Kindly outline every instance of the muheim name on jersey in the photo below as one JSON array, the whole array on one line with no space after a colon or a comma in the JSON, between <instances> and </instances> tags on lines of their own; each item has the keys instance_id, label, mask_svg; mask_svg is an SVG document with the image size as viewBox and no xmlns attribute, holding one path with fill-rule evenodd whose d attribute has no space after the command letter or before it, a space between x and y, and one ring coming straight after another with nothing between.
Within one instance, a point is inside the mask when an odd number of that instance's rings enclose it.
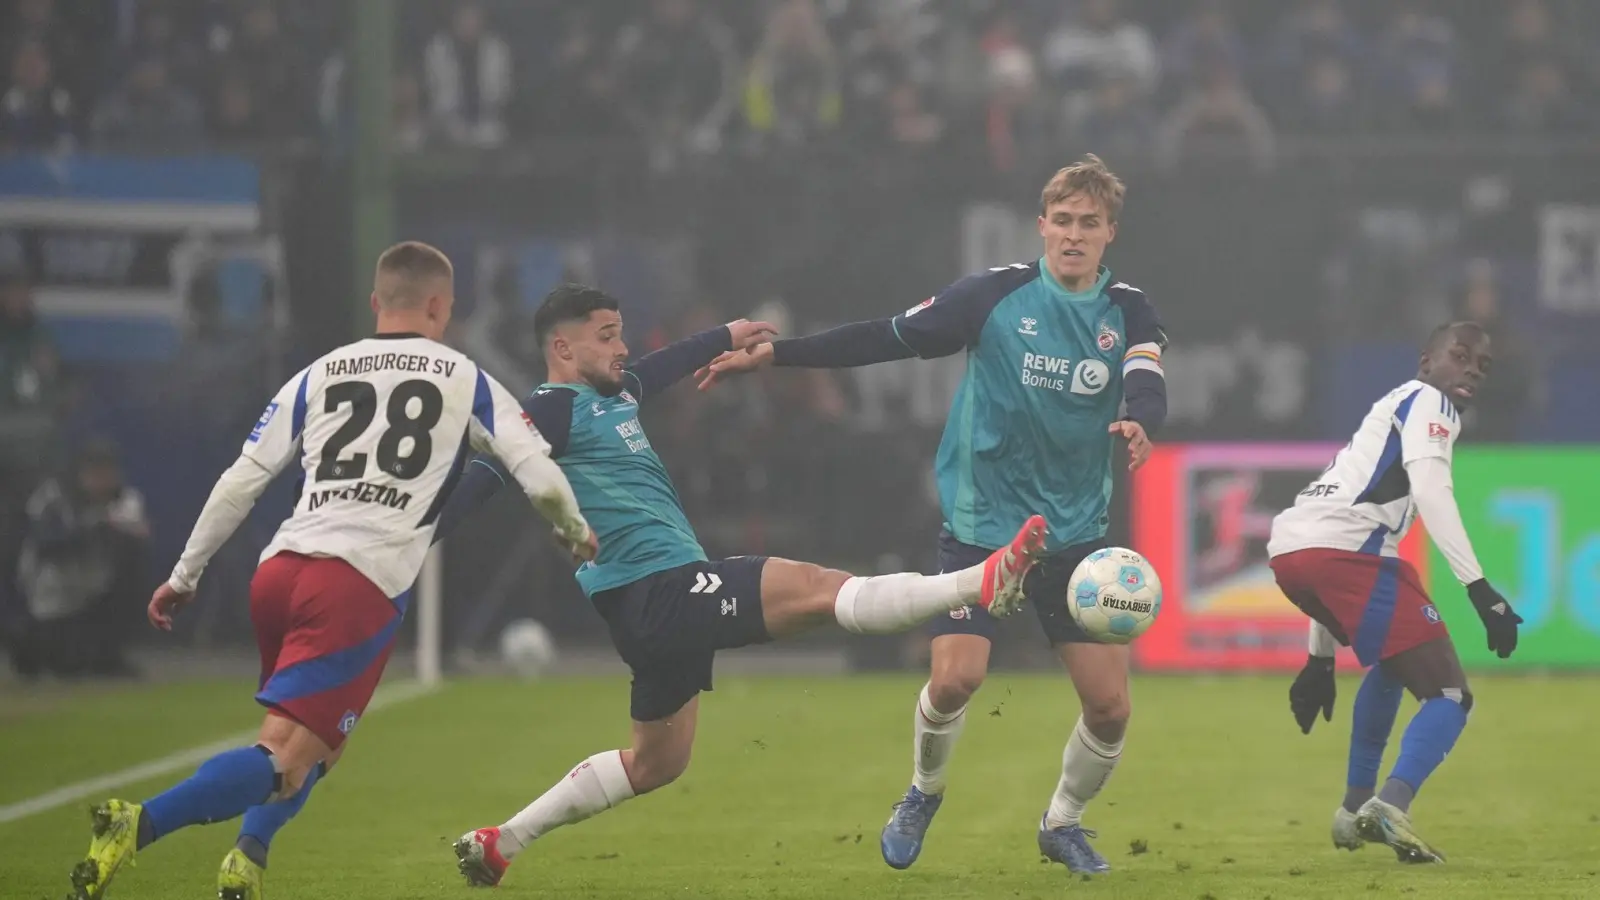
<instances>
[{"instance_id":1,"label":"muheim name on jersey","mask_svg":"<svg viewBox=\"0 0 1600 900\"><path fill-rule=\"evenodd\" d=\"M1074 364L1070 359L1029 352L1024 352L1022 359L1021 383L1026 386L1085 395L1098 394L1106 388L1110 380L1110 370L1105 363L1097 359L1083 359Z\"/></svg>"},{"instance_id":2,"label":"muheim name on jersey","mask_svg":"<svg viewBox=\"0 0 1600 900\"><path fill-rule=\"evenodd\" d=\"M343 501L380 504L389 508L405 511L412 499L412 493L400 491L393 487L361 482L356 482L343 487L328 489L313 492L308 497L307 511L313 511L332 501Z\"/></svg>"}]
</instances>

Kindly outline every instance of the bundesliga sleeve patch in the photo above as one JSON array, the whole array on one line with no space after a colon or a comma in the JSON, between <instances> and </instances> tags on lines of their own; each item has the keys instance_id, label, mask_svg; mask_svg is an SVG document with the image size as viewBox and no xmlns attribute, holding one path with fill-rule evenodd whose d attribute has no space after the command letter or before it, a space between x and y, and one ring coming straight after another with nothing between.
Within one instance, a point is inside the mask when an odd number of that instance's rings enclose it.
<instances>
[{"instance_id":1,"label":"bundesliga sleeve patch","mask_svg":"<svg viewBox=\"0 0 1600 900\"><path fill-rule=\"evenodd\" d=\"M904 316L909 317L913 316L922 310L932 305L935 301L934 296L929 298L905 311Z\"/></svg>"},{"instance_id":2,"label":"bundesliga sleeve patch","mask_svg":"<svg viewBox=\"0 0 1600 900\"><path fill-rule=\"evenodd\" d=\"M523 410L520 414L522 419L527 427L531 430L535 430L535 426L532 418L526 410Z\"/></svg>"},{"instance_id":3,"label":"bundesliga sleeve patch","mask_svg":"<svg viewBox=\"0 0 1600 900\"><path fill-rule=\"evenodd\" d=\"M1428 425L1428 436L1431 441L1438 442L1443 442L1448 440L1451 434L1450 430L1444 425L1435 422Z\"/></svg>"}]
</instances>

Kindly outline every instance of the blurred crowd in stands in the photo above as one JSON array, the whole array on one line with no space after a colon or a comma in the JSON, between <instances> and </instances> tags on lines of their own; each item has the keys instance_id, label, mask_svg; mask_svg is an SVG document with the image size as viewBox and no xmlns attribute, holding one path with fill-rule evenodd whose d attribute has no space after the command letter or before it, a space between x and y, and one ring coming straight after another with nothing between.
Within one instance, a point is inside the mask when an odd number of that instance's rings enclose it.
<instances>
[{"instance_id":1,"label":"blurred crowd in stands","mask_svg":"<svg viewBox=\"0 0 1600 900\"><path fill-rule=\"evenodd\" d=\"M1085 150L1175 164L1212 148L1264 169L1291 144L1425 143L1434 150L1600 138L1600 3L1595 0L394 0L396 38L387 95L392 150L417 154L556 146L633 148L660 170L745 157L786 160L789 154L841 152L862 160L914 158L1021 176ZM80 152L161 155L303 150L348 154L355 134L357 5L349 0L0 0L0 155ZM651 428L709 545L730 553L782 546L860 567L877 563L842 556L891 532L934 533L939 525L924 476L944 407L880 433L883 406L907 406L916 372L813 373L676 398ZM120 647L142 609L150 528L140 494L124 483L114 447L65 434L76 391L38 319L28 278L0 270L0 646L23 675L128 674ZM1463 314L1493 325L1502 357L1471 434L1511 441L1543 390L1533 343L1515 335L1528 324L1533 275L1489 258L1503 235L1455 250L1474 215L1441 214L1439 227L1382 209L1326 247L1330 336L1412 338L1421 323ZM833 248L835 203L738 226L750 232L723 255L758 260L768 317L792 317L795 332L831 323L868 296L875 315L918 297L884 297L864 271L815 266ZM191 423L254 416L260 405L258 354L272 352L252 331L231 344L206 331L197 312L199 343L184 360L191 395L169 400ZM637 350L749 310L751 287L734 277L727 310L697 306L631 341ZM920 504L835 504L816 486L853 480ZM834 298L846 311L817 309L839 276L857 287ZM927 559L884 560L885 571L928 563ZM703 433L741 433L706 450ZM818 452L813 435L827 429L833 452ZM1493 203L1477 219L1510 222ZM516 361L537 368L532 351L512 349ZM213 428L222 444L237 439L229 426ZM1374 320L1397 332L1373 336Z\"/></svg>"},{"instance_id":2,"label":"blurred crowd in stands","mask_svg":"<svg viewBox=\"0 0 1600 900\"><path fill-rule=\"evenodd\" d=\"M519 138L635 138L663 158L845 142L927 149L966 144L1003 169L1014 164L1018 143L1091 139L1102 154L1135 147L1175 156L1192 139L1227 140L1265 163L1281 138L1373 135L1555 137L1600 134L1600 7L1577 0L1188 0L615 0L579 3L554 0L413 0L402 4L391 94L394 147L406 150L452 146L497 147ZM350 134L353 78L347 45L355 4L298 0L11 0L2 5L6 81L0 103L0 148L19 150L117 149L172 150L329 139Z\"/></svg>"}]
</instances>

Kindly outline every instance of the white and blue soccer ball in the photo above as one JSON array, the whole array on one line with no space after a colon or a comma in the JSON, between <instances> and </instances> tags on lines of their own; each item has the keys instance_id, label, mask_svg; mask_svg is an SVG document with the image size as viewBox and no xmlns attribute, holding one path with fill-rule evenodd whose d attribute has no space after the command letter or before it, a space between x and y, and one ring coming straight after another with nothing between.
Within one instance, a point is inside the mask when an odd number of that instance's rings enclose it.
<instances>
[{"instance_id":1,"label":"white and blue soccer ball","mask_svg":"<svg viewBox=\"0 0 1600 900\"><path fill-rule=\"evenodd\" d=\"M530 678L539 676L554 664L557 653L555 643L548 629L534 619L521 619L509 623L500 635L500 653L503 662L521 676Z\"/></svg>"},{"instance_id":2,"label":"white and blue soccer ball","mask_svg":"<svg viewBox=\"0 0 1600 900\"><path fill-rule=\"evenodd\" d=\"M1119 546L1095 551L1082 560L1071 576L1067 605L1074 620L1083 631L1097 642L1126 644L1147 630L1158 617L1162 600L1162 587L1158 574L1146 559L1135 552Z\"/></svg>"}]
</instances>

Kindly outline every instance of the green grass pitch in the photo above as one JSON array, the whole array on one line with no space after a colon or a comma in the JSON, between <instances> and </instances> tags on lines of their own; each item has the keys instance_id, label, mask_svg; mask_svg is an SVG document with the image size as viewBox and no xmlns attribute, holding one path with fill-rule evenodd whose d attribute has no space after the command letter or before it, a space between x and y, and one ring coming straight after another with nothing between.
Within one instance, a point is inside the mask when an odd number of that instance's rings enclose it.
<instances>
[{"instance_id":1,"label":"green grass pitch","mask_svg":"<svg viewBox=\"0 0 1600 900\"><path fill-rule=\"evenodd\" d=\"M1596 680L1476 678L1477 704L1464 738L1414 807L1419 828L1451 857L1442 867L1402 868L1383 847L1345 854L1330 847L1327 822L1342 790L1348 715L1356 684L1343 681L1335 720L1302 737L1286 711L1287 678L1137 677L1130 737L1122 765L1086 820L1115 871L1088 882L1039 861L1033 830L1055 782L1076 702L1062 677L996 673L976 699L953 767L951 789L919 864L904 874L883 866L877 833L908 780L915 677L727 679L703 701L696 756L688 774L676 785L544 839L519 860L496 896L507 898L1174 898L1228 900L1399 897L1407 900L1600 897L1600 718L1595 717ZM502 822L583 757L626 741L626 684L606 680L456 681L441 692L375 713L360 727L343 762L274 844L268 887L272 900L401 900L476 896L456 876L449 841L469 828ZM225 736L258 719L243 684L201 684L0 694L0 805ZM68 870L86 847L87 820L81 803L0 826L0 898L61 898ZM213 897L215 868L234 837L233 825L189 829L147 850L109 892L117 900ZM182 776L174 775L120 792L139 800Z\"/></svg>"}]
</instances>

